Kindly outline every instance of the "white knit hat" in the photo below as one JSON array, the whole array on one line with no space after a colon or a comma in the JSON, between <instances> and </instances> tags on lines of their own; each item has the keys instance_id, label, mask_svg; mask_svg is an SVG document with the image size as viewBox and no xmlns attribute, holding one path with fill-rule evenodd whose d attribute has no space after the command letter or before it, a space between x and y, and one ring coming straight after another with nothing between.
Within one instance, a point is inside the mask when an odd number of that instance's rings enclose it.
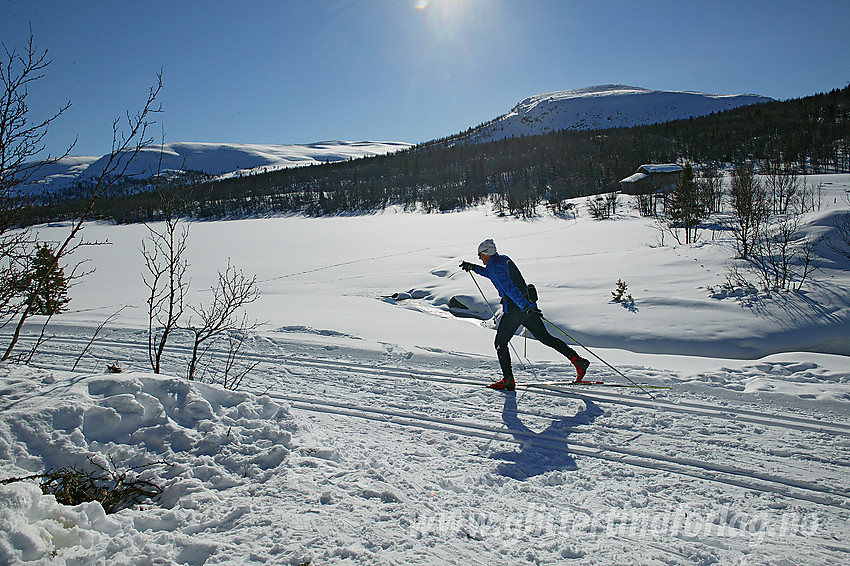
<instances>
[{"instance_id":1,"label":"white knit hat","mask_svg":"<svg viewBox=\"0 0 850 566\"><path fill-rule=\"evenodd\" d=\"M478 254L484 254L490 256L497 254L496 246L493 239L485 239L478 247Z\"/></svg>"}]
</instances>

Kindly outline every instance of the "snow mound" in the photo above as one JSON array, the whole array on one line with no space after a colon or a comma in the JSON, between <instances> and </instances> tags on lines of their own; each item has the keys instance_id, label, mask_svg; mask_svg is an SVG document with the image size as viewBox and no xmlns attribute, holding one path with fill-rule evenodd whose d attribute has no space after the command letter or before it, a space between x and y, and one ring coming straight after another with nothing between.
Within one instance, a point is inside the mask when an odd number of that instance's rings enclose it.
<instances>
[{"instance_id":1,"label":"snow mound","mask_svg":"<svg viewBox=\"0 0 850 566\"><path fill-rule=\"evenodd\" d=\"M662 91L624 85L601 85L581 89L560 91L535 95L522 100L509 113L496 119L471 133L467 139L474 142L486 142L511 137L538 135L560 130L591 130L644 125L706 115L747 105L772 101L770 98L752 94L735 94L729 95L684 91Z\"/></svg>"},{"instance_id":2,"label":"snow mound","mask_svg":"<svg viewBox=\"0 0 850 566\"><path fill-rule=\"evenodd\" d=\"M53 495L44 495L34 482L16 482L0 487L0 563L44 560L60 549L69 549L79 564L106 555L125 556L128 564L149 555L150 549L136 548L139 532L147 530L169 530L190 520L192 511L218 499L217 493L249 481L261 482L287 460L291 447L291 434L296 428L287 407L267 397L229 391L176 378L144 374L99 376L29 370L0 368L3 379L3 419L0 423L0 456L4 460L3 479L30 475L68 466L95 472L97 465L109 468L111 458L119 469L139 469L139 476L165 488L158 504L143 514L121 512L107 516L99 503L93 502L70 507L58 504ZM180 562L203 563L198 557L211 551L189 546Z\"/></svg>"}]
</instances>

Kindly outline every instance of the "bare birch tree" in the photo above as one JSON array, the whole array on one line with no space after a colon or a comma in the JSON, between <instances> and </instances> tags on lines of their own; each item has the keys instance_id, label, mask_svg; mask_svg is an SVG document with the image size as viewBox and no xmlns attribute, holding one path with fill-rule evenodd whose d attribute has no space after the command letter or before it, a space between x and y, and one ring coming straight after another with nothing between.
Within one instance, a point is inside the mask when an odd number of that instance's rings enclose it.
<instances>
[{"instance_id":1,"label":"bare birch tree","mask_svg":"<svg viewBox=\"0 0 850 566\"><path fill-rule=\"evenodd\" d=\"M15 229L22 221L29 207L38 200L39 193L27 186L41 168L55 163L69 154L75 144L76 139L61 156L48 155L44 160L35 158L45 150L44 142L51 124L70 108L70 101L46 118L32 120L28 103L29 89L42 78L50 62L47 58L47 52L36 48L31 32L29 42L22 52L3 45L4 56L0 60L0 83L2 87L0 106L0 329L12 322L32 288L31 260L38 246L35 234L27 230Z\"/></svg>"},{"instance_id":2,"label":"bare birch tree","mask_svg":"<svg viewBox=\"0 0 850 566\"><path fill-rule=\"evenodd\" d=\"M784 167L766 160L764 167L764 175L766 191L774 215L786 215L795 210L801 197L800 184L798 176L788 165Z\"/></svg>"},{"instance_id":3,"label":"bare birch tree","mask_svg":"<svg viewBox=\"0 0 850 566\"><path fill-rule=\"evenodd\" d=\"M733 221L731 227L735 236L739 258L747 260L762 230L762 226L766 220L767 216L766 199L763 187L756 175L752 164L739 164L733 169L730 187L730 191Z\"/></svg>"},{"instance_id":4,"label":"bare birch tree","mask_svg":"<svg viewBox=\"0 0 850 566\"><path fill-rule=\"evenodd\" d=\"M41 78L51 62L47 58L47 50L41 51L35 47L32 31L26 48L20 52L3 44L4 55L0 63L0 82L2 86L0 105L0 235L6 235L9 229L17 225L28 207L37 199L39 193L27 189L27 185L43 167L56 163L68 155L76 143L72 142L64 153L58 156L49 156L40 160L34 159L45 150L44 141L48 133L50 125L64 114L72 105L68 102L46 118L32 118L27 101L30 87Z\"/></svg>"},{"instance_id":5,"label":"bare birch tree","mask_svg":"<svg viewBox=\"0 0 850 566\"><path fill-rule=\"evenodd\" d=\"M147 270L143 277L144 282L149 290L148 303L149 326L148 331L148 347L149 359L154 373L160 373L162 357L167 343L172 333L179 328L179 323L185 311L185 297L188 287L188 282L185 278L188 262L185 256L189 227L168 213L162 228L158 229L149 224L146 225L149 233L146 239L142 241L142 252Z\"/></svg>"},{"instance_id":6,"label":"bare birch tree","mask_svg":"<svg viewBox=\"0 0 850 566\"><path fill-rule=\"evenodd\" d=\"M42 295L48 282L48 277L30 278L26 289L20 283L27 280L28 259L38 245L37 237L28 230L12 230L20 221L35 199L24 190L27 184L45 163L54 163L61 158L49 158L38 163L30 161L44 149L43 142L51 123L69 108L69 104L47 119L31 122L27 100L29 86L41 78L49 63L46 51L36 50L31 34L27 50L21 54L4 46L5 54L0 70L4 90L0 104L0 248L1 252L0 304L3 308L0 326L14 324L13 334L0 359L8 360L18 341L22 328L36 309L35 297ZM126 174L130 165L142 148L151 143L147 136L151 115L159 111L155 103L162 86L161 73L139 112L114 121L112 148L105 165L90 187L82 211L72 220L68 234L52 248L57 270L81 246L93 244L82 239L83 227L99 199L110 192Z\"/></svg>"},{"instance_id":7,"label":"bare birch tree","mask_svg":"<svg viewBox=\"0 0 850 566\"><path fill-rule=\"evenodd\" d=\"M831 249L849 259L850 259L850 211L837 218L834 224L834 228L828 241L828 243ZM843 196L847 204L850 205L850 192Z\"/></svg>"},{"instance_id":8,"label":"bare birch tree","mask_svg":"<svg viewBox=\"0 0 850 566\"><path fill-rule=\"evenodd\" d=\"M230 332L237 331L243 334L248 330L245 318L240 319L236 314L242 307L253 302L260 297L256 282L256 276L249 278L241 271L232 266L229 261L226 270L219 273L217 285L212 288L212 300L207 306L190 307L196 316L195 322L191 318L186 326L193 339L192 352L187 374L189 380L195 379L199 360L217 338L226 336Z\"/></svg>"},{"instance_id":9,"label":"bare birch tree","mask_svg":"<svg viewBox=\"0 0 850 566\"><path fill-rule=\"evenodd\" d=\"M800 290L816 267L814 253L820 240L807 238L800 230L800 216L796 214L787 214L779 217L769 224L764 222L761 228L750 258L750 263L761 280L763 289Z\"/></svg>"}]
</instances>

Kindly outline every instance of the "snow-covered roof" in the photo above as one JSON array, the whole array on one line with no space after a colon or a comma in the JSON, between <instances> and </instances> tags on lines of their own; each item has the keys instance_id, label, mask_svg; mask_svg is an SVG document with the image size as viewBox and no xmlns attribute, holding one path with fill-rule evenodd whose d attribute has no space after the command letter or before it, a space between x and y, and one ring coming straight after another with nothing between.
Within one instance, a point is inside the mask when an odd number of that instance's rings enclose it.
<instances>
[{"instance_id":1,"label":"snow-covered roof","mask_svg":"<svg viewBox=\"0 0 850 566\"><path fill-rule=\"evenodd\" d=\"M675 164L644 164L639 167L638 171L648 174L659 173L677 173L683 170L682 166Z\"/></svg>"},{"instance_id":2,"label":"snow-covered roof","mask_svg":"<svg viewBox=\"0 0 850 566\"><path fill-rule=\"evenodd\" d=\"M639 181L648 176L647 174L638 172L632 175L621 180L620 183L635 183Z\"/></svg>"},{"instance_id":3,"label":"snow-covered roof","mask_svg":"<svg viewBox=\"0 0 850 566\"><path fill-rule=\"evenodd\" d=\"M664 173L678 173L683 170L682 166L675 164L644 164L639 167L638 172L621 180L620 183L636 183L650 175Z\"/></svg>"}]
</instances>

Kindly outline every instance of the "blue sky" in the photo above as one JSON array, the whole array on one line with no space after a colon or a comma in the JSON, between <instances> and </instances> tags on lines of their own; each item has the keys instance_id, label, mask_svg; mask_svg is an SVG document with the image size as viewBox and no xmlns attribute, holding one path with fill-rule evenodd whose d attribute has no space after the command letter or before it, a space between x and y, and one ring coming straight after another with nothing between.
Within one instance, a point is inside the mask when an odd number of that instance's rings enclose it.
<instances>
[{"instance_id":1,"label":"blue sky","mask_svg":"<svg viewBox=\"0 0 850 566\"><path fill-rule=\"evenodd\" d=\"M37 46L48 50L52 63L44 77L29 89L32 117L42 116L69 100L73 106L51 129L46 145L55 154L78 135L75 155L98 155L110 151L112 120L138 109L160 69L163 74L162 107L154 134L170 142L301 143L328 140L424 141L456 133L508 111L517 101L534 94L616 82L655 89L759 94L785 100L845 86L850 82L850 1L708 1L434 0L172 1L0 0L0 37L8 49L25 45L31 24Z\"/></svg>"}]
</instances>

